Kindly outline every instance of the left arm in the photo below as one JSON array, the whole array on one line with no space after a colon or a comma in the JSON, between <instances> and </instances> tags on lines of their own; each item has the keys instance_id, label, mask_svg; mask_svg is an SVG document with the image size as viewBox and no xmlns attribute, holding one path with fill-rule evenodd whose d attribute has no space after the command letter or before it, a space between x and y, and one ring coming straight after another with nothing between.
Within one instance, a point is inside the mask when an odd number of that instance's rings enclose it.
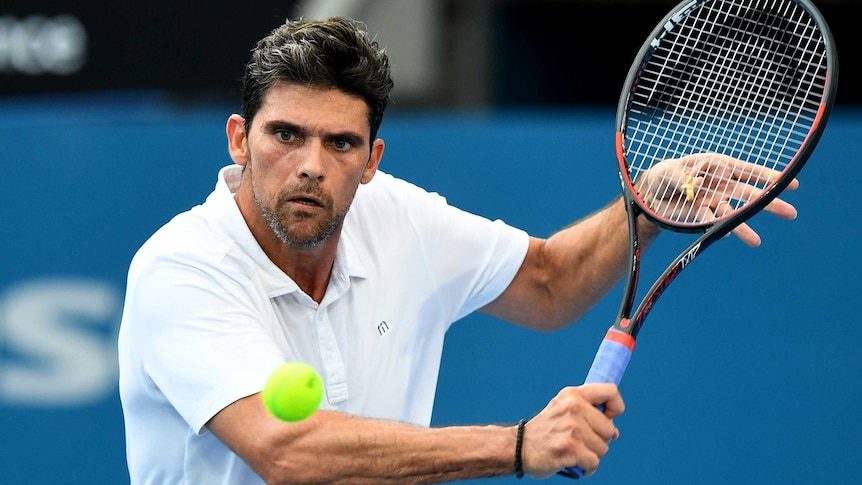
<instances>
[{"instance_id":1,"label":"left arm","mask_svg":"<svg viewBox=\"0 0 862 485\"><path fill-rule=\"evenodd\" d=\"M486 313L531 329L543 331L557 330L578 320L618 283L626 272L630 261L627 217L625 203L621 197L606 207L545 239L531 238L525 260L511 283L499 297L480 310ZM734 190L719 192L756 195L751 182L771 177L764 169L722 156L707 157L694 155L676 159L667 160L655 166L645 177L656 177L661 183L646 186L666 187L670 183L674 190L640 194L652 204L661 203L662 199L673 198L676 204L681 199L673 193L686 193L685 183L700 186L735 185ZM693 212L708 217L714 217L728 197L713 197L702 195L689 200ZM660 228L640 215L637 222L641 251L656 238ZM796 218L795 207L776 197L764 210L785 219ZM741 224L732 232L748 246L758 246L761 238L746 224ZM795 178L787 188L793 190L799 186Z\"/></svg>"},{"instance_id":2,"label":"left arm","mask_svg":"<svg viewBox=\"0 0 862 485\"><path fill-rule=\"evenodd\" d=\"M623 198L619 197L609 205L545 239L531 237L525 260L508 288L496 299L480 311L534 330L547 331L557 330L579 319L609 291L617 284L626 272L629 262L629 243L626 211ZM638 230L642 248L647 246L658 234L659 228L641 216L638 221Z\"/></svg>"}]
</instances>

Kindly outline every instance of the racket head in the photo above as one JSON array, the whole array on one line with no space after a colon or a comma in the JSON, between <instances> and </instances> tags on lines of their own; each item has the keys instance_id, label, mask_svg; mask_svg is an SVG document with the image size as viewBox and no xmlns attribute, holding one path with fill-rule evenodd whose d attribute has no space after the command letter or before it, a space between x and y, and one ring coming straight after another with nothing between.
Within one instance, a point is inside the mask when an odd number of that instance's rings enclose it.
<instances>
[{"instance_id":1,"label":"racket head","mask_svg":"<svg viewBox=\"0 0 862 485\"><path fill-rule=\"evenodd\" d=\"M629 72L618 104L616 142L618 166L624 194L650 219L668 229L683 232L702 232L712 228L718 238L766 206L790 183L809 158L820 137L834 103L838 65L834 39L821 13L807 0L698 0L680 3L659 23L641 48ZM664 160L686 157L685 172L666 176L643 175ZM727 204L694 213L683 209L687 197L715 201L727 198ZM707 174L714 180L738 180L754 189L741 189L737 182L710 186L696 185ZM735 165L738 160L751 165Z\"/></svg>"}]
</instances>

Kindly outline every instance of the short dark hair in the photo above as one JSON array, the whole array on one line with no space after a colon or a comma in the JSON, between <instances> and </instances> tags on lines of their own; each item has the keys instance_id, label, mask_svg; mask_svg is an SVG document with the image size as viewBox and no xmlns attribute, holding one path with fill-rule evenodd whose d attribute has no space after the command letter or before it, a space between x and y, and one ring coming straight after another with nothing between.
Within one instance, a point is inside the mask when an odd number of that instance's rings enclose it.
<instances>
[{"instance_id":1,"label":"short dark hair","mask_svg":"<svg viewBox=\"0 0 862 485\"><path fill-rule=\"evenodd\" d=\"M369 122L372 141L376 136L393 87L388 57L385 51L368 33L364 23L344 17L333 17L322 21L288 20L257 43L246 66L243 82L243 113L247 131L258 111L268 90L276 83L281 82L338 90L363 99L369 107Z\"/></svg>"}]
</instances>

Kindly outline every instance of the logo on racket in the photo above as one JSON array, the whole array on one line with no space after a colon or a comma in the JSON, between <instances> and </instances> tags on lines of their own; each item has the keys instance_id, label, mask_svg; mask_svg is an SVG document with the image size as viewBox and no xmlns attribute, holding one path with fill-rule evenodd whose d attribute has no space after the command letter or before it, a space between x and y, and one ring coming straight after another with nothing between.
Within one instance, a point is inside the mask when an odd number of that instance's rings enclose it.
<instances>
[{"instance_id":1,"label":"logo on racket","mask_svg":"<svg viewBox=\"0 0 862 485\"><path fill-rule=\"evenodd\" d=\"M701 242L697 242L691 249L681 256L678 263L669 271L667 275L656 288L643 304L643 309L635 320L635 328L639 330L645 319L659 298L677 276L681 273L683 269L693 261L698 254L701 246Z\"/></svg>"}]
</instances>

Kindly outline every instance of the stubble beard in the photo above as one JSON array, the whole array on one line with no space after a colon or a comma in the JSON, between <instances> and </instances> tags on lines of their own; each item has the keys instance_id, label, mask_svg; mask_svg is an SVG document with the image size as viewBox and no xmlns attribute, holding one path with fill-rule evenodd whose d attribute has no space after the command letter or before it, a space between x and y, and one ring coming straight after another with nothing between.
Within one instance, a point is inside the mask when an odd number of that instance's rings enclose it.
<instances>
[{"instance_id":1,"label":"stubble beard","mask_svg":"<svg viewBox=\"0 0 862 485\"><path fill-rule=\"evenodd\" d=\"M323 194L315 184L311 182L299 188L300 193L313 193L325 203L326 214L314 227L310 232L297 230L300 224L312 218L310 213L299 211L292 211L289 207L290 194L286 192L280 194L274 206L267 206L259 196L256 184L252 180L252 190L255 203L272 231L280 240L289 246L304 248L312 248L318 246L331 237L342 224L346 216L348 208L333 213L331 207L331 199ZM296 220L291 225L291 219Z\"/></svg>"}]
</instances>

